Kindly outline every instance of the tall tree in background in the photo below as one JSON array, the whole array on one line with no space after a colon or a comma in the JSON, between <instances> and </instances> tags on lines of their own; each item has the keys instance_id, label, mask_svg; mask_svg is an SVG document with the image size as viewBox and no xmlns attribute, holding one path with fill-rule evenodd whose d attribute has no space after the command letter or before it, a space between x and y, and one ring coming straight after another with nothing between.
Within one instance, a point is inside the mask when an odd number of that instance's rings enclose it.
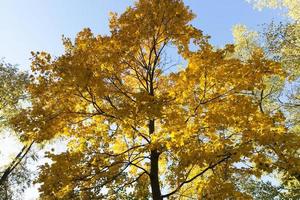
<instances>
[{"instance_id":1,"label":"tall tree in background","mask_svg":"<svg viewBox=\"0 0 300 200\"><path fill-rule=\"evenodd\" d=\"M107 36L94 36L89 29L85 29L78 34L74 43L70 39L64 38L65 54L54 59L46 52L33 53L32 69L36 73L32 78L29 90L32 100L30 108L24 110L11 121L23 139L40 143L59 137L67 138L69 142L67 151L60 154L47 153L53 163L44 165L37 181L40 185L41 199L149 199L160 200L164 198L175 199L186 199L191 198L202 199L251 198L251 194L240 192L234 181L240 176L254 175L260 177L262 173L280 169L289 174L299 173L299 158L282 157L280 153L285 152L291 155L299 150L299 135L290 130L286 125L283 113L279 110L263 109L261 91L268 86L265 80L275 76L283 80L287 77L286 70L279 64L267 58L261 48L255 48L247 58L238 58L234 45L227 45L222 49L216 49L211 46L201 31L189 24L195 16L180 0L140 0L119 16L113 13L110 20L111 35ZM169 46L176 47L178 52L188 63L184 69L175 68L169 69L174 64L167 59L172 55L166 50Z\"/></svg>"},{"instance_id":2,"label":"tall tree in background","mask_svg":"<svg viewBox=\"0 0 300 200\"><path fill-rule=\"evenodd\" d=\"M298 0L245 0L248 2L253 4L257 9L261 10L264 8L272 8L274 9L283 8L287 10L287 16L293 20L299 20L300 18L300 8L299 10L300 5L300 1Z\"/></svg>"},{"instance_id":3,"label":"tall tree in background","mask_svg":"<svg viewBox=\"0 0 300 200\"><path fill-rule=\"evenodd\" d=\"M9 125L8 124L8 118L18 112L18 108L20 100L25 100L26 97L25 92L25 88L27 83L28 85L28 75L25 73L18 72L16 67L10 64L1 61L0 66L0 94L1 92L0 99L0 123L1 127Z\"/></svg>"},{"instance_id":4,"label":"tall tree in background","mask_svg":"<svg viewBox=\"0 0 300 200\"><path fill-rule=\"evenodd\" d=\"M283 93L283 97L279 99L279 103L286 116L286 123L290 131L296 134L300 135L300 125L299 121L300 117L300 77L299 79L300 71L300 21L290 23L286 24L281 24L277 25L273 23L269 25L265 32L267 48L270 53L280 62L287 72L289 76L288 83ZM300 176L299 171L291 174L283 174L283 182L292 193L297 194L294 199L300 199ZM300 152L298 148L294 153L290 154L292 152L282 152L280 156L288 158L294 157L295 159L299 158Z\"/></svg>"},{"instance_id":5,"label":"tall tree in background","mask_svg":"<svg viewBox=\"0 0 300 200\"><path fill-rule=\"evenodd\" d=\"M0 134L4 134L9 133L11 137L14 134L10 128L9 119L18 113L20 107L20 103L25 101L27 98L25 90L27 84L29 80L27 73L18 72L16 67L2 61L0 64ZM22 191L29 183L30 172L25 166L25 159L27 158L29 149L31 148L31 144L25 145L16 156L16 157L12 159L8 165L3 165L3 163L0 163L0 199L4 199L6 200L16 198Z\"/></svg>"},{"instance_id":6,"label":"tall tree in background","mask_svg":"<svg viewBox=\"0 0 300 200\"><path fill-rule=\"evenodd\" d=\"M290 132L300 135L300 128L299 124L300 114L300 86L299 78L300 72L300 1L296 0L274 0L270 1L258 0L247 0L252 3L253 3L255 7L259 9L268 8L274 8L272 9L283 8L286 12L286 16L289 18L287 22L282 22L278 24L274 23L274 22L266 26L262 34L265 47L264 48L269 57L280 62L287 74L287 80L281 81L277 79L271 79L270 83L273 94L268 96L264 101L270 104L274 107L280 108L286 117L286 125L289 129ZM300 199L300 177L298 172L294 172L292 173L280 173L280 177L282 184L283 191L285 191L285 196L289 199ZM281 160L287 160L287 158L294 159L299 159L300 154L299 149L295 149L295 151L282 151L280 154ZM279 93L274 92L277 88L282 88ZM287 167L283 164L277 167L281 168ZM278 98L268 98L272 96ZM294 140L295 143L300 141Z\"/></svg>"}]
</instances>

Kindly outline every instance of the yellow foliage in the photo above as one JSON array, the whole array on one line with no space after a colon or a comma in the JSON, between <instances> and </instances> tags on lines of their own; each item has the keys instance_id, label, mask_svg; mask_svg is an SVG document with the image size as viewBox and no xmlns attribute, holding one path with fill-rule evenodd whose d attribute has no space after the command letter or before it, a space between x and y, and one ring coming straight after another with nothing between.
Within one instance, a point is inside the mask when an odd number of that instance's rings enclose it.
<instances>
[{"instance_id":1,"label":"yellow foliage","mask_svg":"<svg viewBox=\"0 0 300 200\"><path fill-rule=\"evenodd\" d=\"M74 44L65 38L66 53L53 60L47 53L34 54L32 68L36 74L32 79L29 92L32 98L32 107L21 114L14 121L16 128L22 131L29 138L41 142L47 141L59 136L64 136L70 139L68 151L59 155L48 154L54 164L43 166L37 182L42 184L40 190L42 199L53 199L53 192L56 199L106 199L143 199L168 197L172 199L185 199L189 197L199 199L250 198L245 194L241 194L231 181L234 173L257 174L274 170L280 165L284 165L285 156L281 156L280 152L289 152L300 147L291 141L299 136L289 134L284 122L285 118L279 111L269 112L262 112L256 93L268 87L264 80L274 76L285 78L285 73L281 65L269 59L260 48L256 48L244 59L232 55L236 49L234 45L228 45L222 49L214 49L207 41L207 37L189 23L196 16L179 0L141 0L120 15L112 14L110 22L111 35L107 36L94 36L89 29L85 29L77 35ZM169 74L163 72L167 65L162 58L166 45L174 45L187 62L187 67ZM247 168L242 172L235 164L248 162L256 169ZM191 40L199 48L193 52L189 47ZM269 167L257 167L259 163L268 164ZM291 161L298 164L299 158ZM279 158L271 160L275 155Z\"/></svg>"}]
</instances>

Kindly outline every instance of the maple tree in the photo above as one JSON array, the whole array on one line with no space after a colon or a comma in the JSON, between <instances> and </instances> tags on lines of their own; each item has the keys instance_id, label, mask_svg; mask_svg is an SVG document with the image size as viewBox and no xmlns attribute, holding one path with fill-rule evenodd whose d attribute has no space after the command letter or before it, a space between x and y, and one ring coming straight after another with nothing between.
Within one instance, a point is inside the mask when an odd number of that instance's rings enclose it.
<instances>
[{"instance_id":1,"label":"maple tree","mask_svg":"<svg viewBox=\"0 0 300 200\"><path fill-rule=\"evenodd\" d=\"M159 200L164 198L175 199L186 199L191 198L202 199L251 198L250 194L240 192L233 182L240 176L253 175L259 177L264 173L269 173L275 170L282 170L291 175L299 174L299 159L296 155L299 150L299 135L286 126L284 115L280 109L273 110L264 106L265 89L270 89L266 80L276 77L284 81L288 76L286 69L266 56L261 48L256 47L244 58L237 56L235 45L230 44L218 50L208 43L208 37L190 23L195 16L189 8L180 0L140 0L120 15L112 13L110 20L110 35L95 35L87 28L79 33L74 42L67 38L63 39L66 53L56 58L45 52L33 53L32 69L35 73L32 77L28 91L31 97L31 107L23 110L11 122L23 141L34 141L40 144L59 137L68 139L67 151L59 154L48 152L47 157L53 161L42 166L40 175L36 182L40 184L41 199L150 199ZM173 65L167 59L169 46L176 47L178 52L187 62L187 67L168 70Z\"/></svg>"}]
</instances>

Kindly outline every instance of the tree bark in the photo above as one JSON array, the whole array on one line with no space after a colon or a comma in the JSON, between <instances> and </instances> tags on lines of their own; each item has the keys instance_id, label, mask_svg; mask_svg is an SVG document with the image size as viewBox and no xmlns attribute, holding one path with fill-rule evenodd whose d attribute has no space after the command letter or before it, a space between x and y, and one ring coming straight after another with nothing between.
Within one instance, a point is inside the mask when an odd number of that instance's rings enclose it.
<instances>
[{"instance_id":1,"label":"tree bark","mask_svg":"<svg viewBox=\"0 0 300 200\"><path fill-rule=\"evenodd\" d=\"M156 149L151 149L150 154L150 182L152 195L152 199L155 200L163 200L163 198L161 194L161 192L159 180L159 158L160 154L158 150ZM149 79L150 77L149 86L149 95L154 96L154 88L153 86L154 74L156 63L155 63L151 69L148 73L149 73ZM150 119L149 122L149 135L150 135L154 134L155 128L155 121L154 119Z\"/></svg>"},{"instance_id":2,"label":"tree bark","mask_svg":"<svg viewBox=\"0 0 300 200\"><path fill-rule=\"evenodd\" d=\"M163 199L161 193L159 181L159 176L158 171L159 167L158 163L159 159L159 153L155 150L151 150L151 163L150 180L151 184L152 196L153 200L161 200Z\"/></svg>"},{"instance_id":3,"label":"tree bark","mask_svg":"<svg viewBox=\"0 0 300 200\"><path fill-rule=\"evenodd\" d=\"M153 200L161 200L163 199L161 193L159 181L159 152L156 150L151 150L150 155L150 162L151 160L150 167L150 180L152 196ZM155 124L154 120L150 120L149 123L149 133L152 134L154 133Z\"/></svg>"},{"instance_id":4,"label":"tree bark","mask_svg":"<svg viewBox=\"0 0 300 200\"><path fill-rule=\"evenodd\" d=\"M29 145L25 145L10 164L5 170L3 174L1 175L0 180L0 185L3 184L7 181L8 177L12 172L21 162L28 153L29 152L31 148L34 143L34 141L32 141Z\"/></svg>"}]
</instances>

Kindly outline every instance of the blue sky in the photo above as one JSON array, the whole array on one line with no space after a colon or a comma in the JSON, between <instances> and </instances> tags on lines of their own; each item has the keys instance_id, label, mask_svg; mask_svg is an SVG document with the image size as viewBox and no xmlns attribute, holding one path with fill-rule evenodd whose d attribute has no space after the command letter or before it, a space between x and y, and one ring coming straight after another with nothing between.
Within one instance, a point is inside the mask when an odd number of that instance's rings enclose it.
<instances>
[{"instance_id":1,"label":"blue sky","mask_svg":"<svg viewBox=\"0 0 300 200\"><path fill-rule=\"evenodd\" d=\"M31 51L47 51L54 55L58 55L62 53L62 48L61 37L63 34L68 37L74 38L77 33L85 27L89 27L97 34L105 34L109 33L108 26L108 15L110 11L122 12L125 8L133 3L133 0L42 0L0 0L0 57L13 64L19 64L22 69L30 69L30 62L29 60ZM279 20L283 19L278 11L268 10L261 12L252 9L251 5L244 0L185 0L186 4L196 13L197 17L193 22L196 27L200 28L207 34L212 35L212 44L220 46L232 41L231 29L234 24L241 23L255 29L261 24L270 22L272 19Z\"/></svg>"}]
</instances>

